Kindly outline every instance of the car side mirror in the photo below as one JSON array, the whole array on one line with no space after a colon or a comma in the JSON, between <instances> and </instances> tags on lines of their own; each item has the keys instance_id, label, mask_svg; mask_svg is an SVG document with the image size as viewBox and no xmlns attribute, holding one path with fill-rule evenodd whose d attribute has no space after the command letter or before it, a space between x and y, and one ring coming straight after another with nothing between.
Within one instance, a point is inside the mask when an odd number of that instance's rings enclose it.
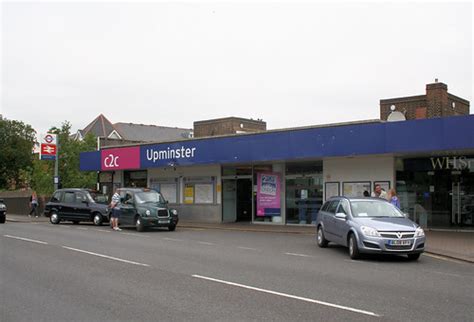
<instances>
[{"instance_id":1,"label":"car side mirror","mask_svg":"<svg viewBox=\"0 0 474 322\"><path fill-rule=\"evenodd\" d=\"M88 201L84 200L83 199L82 203L87 205L90 203Z\"/></svg>"},{"instance_id":2,"label":"car side mirror","mask_svg":"<svg viewBox=\"0 0 474 322\"><path fill-rule=\"evenodd\" d=\"M338 213L334 216L339 219L345 220L347 219L347 215L343 213Z\"/></svg>"},{"instance_id":3,"label":"car side mirror","mask_svg":"<svg viewBox=\"0 0 474 322\"><path fill-rule=\"evenodd\" d=\"M4 199L0 199L0 203L4 203Z\"/></svg>"}]
</instances>

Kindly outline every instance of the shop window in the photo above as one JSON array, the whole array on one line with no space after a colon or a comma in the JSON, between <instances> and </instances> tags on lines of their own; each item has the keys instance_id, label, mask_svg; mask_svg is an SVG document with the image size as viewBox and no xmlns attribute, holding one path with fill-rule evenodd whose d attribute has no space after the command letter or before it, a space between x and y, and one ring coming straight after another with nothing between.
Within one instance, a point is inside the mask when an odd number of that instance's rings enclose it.
<instances>
[{"instance_id":1,"label":"shop window","mask_svg":"<svg viewBox=\"0 0 474 322\"><path fill-rule=\"evenodd\" d=\"M124 179L125 187L139 187L143 188L147 187L147 171L124 171Z\"/></svg>"},{"instance_id":2,"label":"shop window","mask_svg":"<svg viewBox=\"0 0 474 322\"><path fill-rule=\"evenodd\" d=\"M316 222L316 218L323 202L323 196L322 173L316 173L318 174L306 175L286 175L286 222L290 224L313 224Z\"/></svg>"},{"instance_id":3,"label":"shop window","mask_svg":"<svg viewBox=\"0 0 474 322\"><path fill-rule=\"evenodd\" d=\"M178 203L178 178L150 178L150 188L160 192L163 196L169 203L174 204Z\"/></svg>"},{"instance_id":4,"label":"shop window","mask_svg":"<svg viewBox=\"0 0 474 322\"><path fill-rule=\"evenodd\" d=\"M184 179L184 192L183 190L184 202L186 204L215 204L215 177L188 177Z\"/></svg>"}]
</instances>

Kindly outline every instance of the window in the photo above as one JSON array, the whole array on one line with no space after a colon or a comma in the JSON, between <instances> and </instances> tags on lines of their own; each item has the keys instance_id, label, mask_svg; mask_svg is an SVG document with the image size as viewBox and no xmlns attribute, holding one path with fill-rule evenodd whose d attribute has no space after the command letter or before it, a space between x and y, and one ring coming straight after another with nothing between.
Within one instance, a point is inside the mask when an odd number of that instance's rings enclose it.
<instances>
[{"instance_id":1,"label":"window","mask_svg":"<svg viewBox=\"0 0 474 322\"><path fill-rule=\"evenodd\" d=\"M59 191L55 193L51 199L51 202L60 202L62 198L63 192L61 191Z\"/></svg>"},{"instance_id":2,"label":"window","mask_svg":"<svg viewBox=\"0 0 474 322\"><path fill-rule=\"evenodd\" d=\"M338 207L337 208L336 214L337 213L342 213L348 215L348 208L347 201L343 200L341 200L341 202L340 202Z\"/></svg>"},{"instance_id":3,"label":"window","mask_svg":"<svg viewBox=\"0 0 474 322\"><path fill-rule=\"evenodd\" d=\"M85 201L89 201L86 195L87 194L85 194L81 192L76 192L75 195L75 202L77 203L81 203Z\"/></svg>"},{"instance_id":4,"label":"window","mask_svg":"<svg viewBox=\"0 0 474 322\"><path fill-rule=\"evenodd\" d=\"M330 213L333 213L334 214L336 210L339 203L339 200L333 200L335 201L331 201L326 211Z\"/></svg>"},{"instance_id":5,"label":"window","mask_svg":"<svg viewBox=\"0 0 474 322\"><path fill-rule=\"evenodd\" d=\"M215 177L189 177L184 179L184 204L215 204Z\"/></svg>"},{"instance_id":6,"label":"window","mask_svg":"<svg viewBox=\"0 0 474 322\"><path fill-rule=\"evenodd\" d=\"M162 195L169 203L174 204L178 203L178 178L150 178L150 187L155 190L161 193Z\"/></svg>"},{"instance_id":7,"label":"window","mask_svg":"<svg viewBox=\"0 0 474 322\"><path fill-rule=\"evenodd\" d=\"M65 192L64 197L64 202L67 203L74 203L75 201L75 196L74 192Z\"/></svg>"}]
</instances>

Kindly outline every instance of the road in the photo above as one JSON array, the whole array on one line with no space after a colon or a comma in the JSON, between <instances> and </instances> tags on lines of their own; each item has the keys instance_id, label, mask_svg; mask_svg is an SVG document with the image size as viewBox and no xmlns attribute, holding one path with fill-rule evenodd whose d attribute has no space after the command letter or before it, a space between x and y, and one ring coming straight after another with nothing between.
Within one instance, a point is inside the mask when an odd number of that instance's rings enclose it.
<instances>
[{"instance_id":1,"label":"road","mask_svg":"<svg viewBox=\"0 0 474 322\"><path fill-rule=\"evenodd\" d=\"M345 248L334 246L324 249L318 248L312 235L179 228L174 232L155 230L139 233L129 228L117 233L106 226L35 223L9 223L0 226L0 320L4 322L13 321L207 321L248 321L252 320L295 321L472 321L474 316L474 268L472 264L423 255L418 262L412 262L403 257L391 256L372 256L356 261L350 260Z\"/></svg>"}]
</instances>

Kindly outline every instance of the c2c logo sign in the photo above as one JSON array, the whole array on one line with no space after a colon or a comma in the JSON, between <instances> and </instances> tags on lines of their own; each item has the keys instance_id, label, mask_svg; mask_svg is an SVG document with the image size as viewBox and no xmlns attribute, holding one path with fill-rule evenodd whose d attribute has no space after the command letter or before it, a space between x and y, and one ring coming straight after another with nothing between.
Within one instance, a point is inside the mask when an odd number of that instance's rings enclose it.
<instances>
[{"instance_id":1,"label":"c2c logo sign","mask_svg":"<svg viewBox=\"0 0 474 322\"><path fill-rule=\"evenodd\" d=\"M140 147L127 147L125 148L118 148L103 150L101 150L101 170L104 171L120 170L129 169L140 169Z\"/></svg>"},{"instance_id":2,"label":"c2c logo sign","mask_svg":"<svg viewBox=\"0 0 474 322\"><path fill-rule=\"evenodd\" d=\"M119 156L114 156L113 154L109 154L108 156L104 158L104 164L103 164L105 168L114 168L119 167L118 160L119 160Z\"/></svg>"}]
</instances>

